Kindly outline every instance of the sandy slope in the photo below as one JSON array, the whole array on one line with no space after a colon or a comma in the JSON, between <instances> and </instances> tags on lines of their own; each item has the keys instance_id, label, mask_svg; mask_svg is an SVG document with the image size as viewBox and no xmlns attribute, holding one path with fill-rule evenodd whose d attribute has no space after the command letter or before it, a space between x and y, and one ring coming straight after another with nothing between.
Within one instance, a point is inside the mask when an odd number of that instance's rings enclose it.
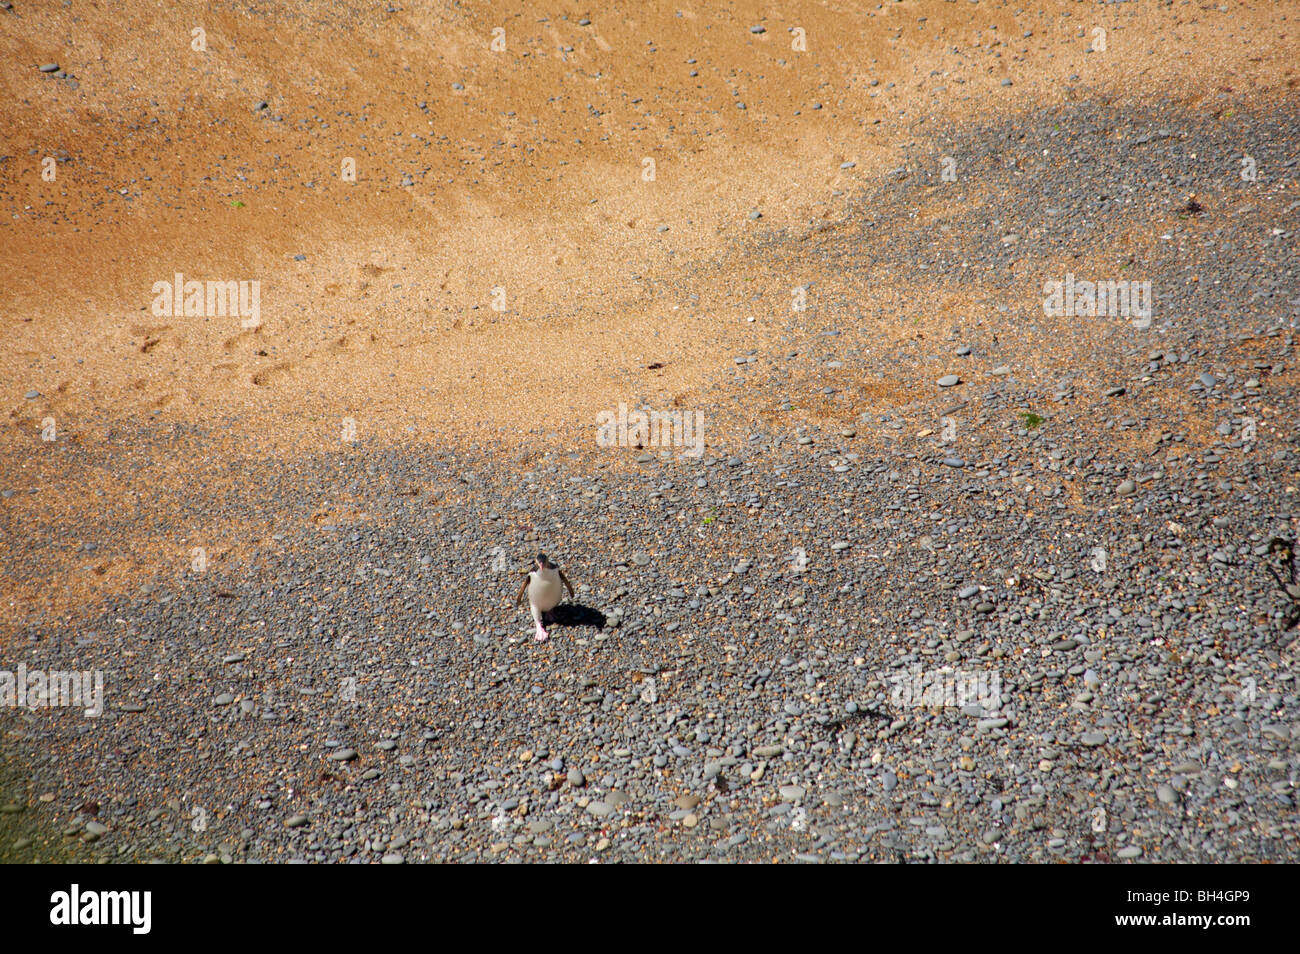
<instances>
[{"instance_id":1,"label":"sandy slope","mask_svg":"<svg viewBox=\"0 0 1300 954\"><path fill-rule=\"evenodd\" d=\"M73 535L94 488L158 509L195 470L192 460L137 474L127 456L110 473L69 475L42 456L41 424L52 417L61 441L110 444L114 421L155 419L214 427L205 454L321 449L336 444L349 418L362 440L498 441L527 450L529 439L594 453L595 415L622 402L710 410L710 442L720 447L753 410L728 371L734 355L773 343L786 329L791 288L834 281L835 273L784 275L764 251L844 220L855 189L897 166L907 146L944 124L1085 96L1166 98L1208 113L1224 89L1262 103L1295 95L1298 3L1136 4L913 2L874 4L702 4L522 5L274 3L261 8L145 3L48 5L18 0L1 14L5 141L0 183L8 223L0 233L5 333L0 355L4 484L39 483L43 507ZM233 317L156 317L151 286L179 273L191 279L260 282L261 326L247 330ZM857 289L857 305L906 318L915 300L906 288ZM874 399L886 406L901 376L882 358ZM950 302L928 302L926 320L942 328ZM56 182L41 179L43 157L58 158ZM139 560L151 560L158 542L144 536ZM356 182L342 180L344 159L355 160ZM495 28L504 29L504 51L491 49ZM56 61L69 79L37 71ZM881 330L883 357L897 331ZM131 566L100 577L133 579Z\"/></svg>"}]
</instances>

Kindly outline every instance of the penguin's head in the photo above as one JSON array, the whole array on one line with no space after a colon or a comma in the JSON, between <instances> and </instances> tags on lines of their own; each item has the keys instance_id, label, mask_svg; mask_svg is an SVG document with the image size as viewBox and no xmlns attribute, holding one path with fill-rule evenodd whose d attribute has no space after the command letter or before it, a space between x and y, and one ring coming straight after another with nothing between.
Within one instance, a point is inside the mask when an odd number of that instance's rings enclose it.
<instances>
[{"instance_id":1,"label":"penguin's head","mask_svg":"<svg viewBox=\"0 0 1300 954\"><path fill-rule=\"evenodd\" d=\"M549 559L545 553L539 552L536 557L537 566L539 570L553 569L557 568L557 565Z\"/></svg>"}]
</instances>

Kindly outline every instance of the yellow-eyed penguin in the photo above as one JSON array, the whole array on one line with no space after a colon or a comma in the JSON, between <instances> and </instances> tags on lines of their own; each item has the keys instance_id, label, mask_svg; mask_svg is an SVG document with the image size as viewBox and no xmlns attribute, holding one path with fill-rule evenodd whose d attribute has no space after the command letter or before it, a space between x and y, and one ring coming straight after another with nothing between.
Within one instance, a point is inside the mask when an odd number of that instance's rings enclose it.
<instances>
[{"instance_id":1,"label":"yellow-eyed penguin","mask_svg":"<svg viewBox=\"0 0 1300 954\"><path fill-rule=\"evenodd\" d=\"M563 587L568 589L570 599L574 598L574 589L562 570L543 553L537 553L535 569L528 572L517 597L517 604L522 603L526 593L534 621L536 625L535 637L539 642L548 639L548 634L543 624L544 619L563 597Z\"/></svg>"}]
</instances>

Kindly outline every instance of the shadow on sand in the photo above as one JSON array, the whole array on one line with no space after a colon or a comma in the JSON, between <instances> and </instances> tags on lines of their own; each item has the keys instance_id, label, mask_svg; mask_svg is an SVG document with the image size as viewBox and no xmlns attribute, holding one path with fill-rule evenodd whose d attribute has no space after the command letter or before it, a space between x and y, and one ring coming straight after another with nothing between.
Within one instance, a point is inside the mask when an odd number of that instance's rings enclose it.
<instances>
[{"instance_id":1,"label":"shadow on sand","mask_svg":"<svg viewBox=\"0 0 1300 954\"><path fill-rule=\"evenodd\" d=\"M606 625L607 617L600 611L582 604L560 604L553 609L549 615L554 624L563 627L579 627L588 626L601 629Z\"/></svg>"}]
</instances>

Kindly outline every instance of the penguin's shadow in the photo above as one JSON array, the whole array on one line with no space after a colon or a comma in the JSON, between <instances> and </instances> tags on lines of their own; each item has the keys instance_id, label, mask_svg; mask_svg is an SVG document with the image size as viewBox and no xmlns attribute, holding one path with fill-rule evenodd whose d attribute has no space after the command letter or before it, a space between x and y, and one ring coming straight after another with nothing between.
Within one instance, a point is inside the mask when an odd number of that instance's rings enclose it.
<instances>
[{"instance_id":1,"label":"penguin's shadow","mask_svg":"<svg viewBox=\"0 0 1300 954\"><path fill-rule=\"evenodd\" d=\"M564 627L590 626L599 629L603 628L607 621L605 614L596 609L582 604L565 603L557 606L549 613L554 624Z\"/></svg>"}]
</instances>

